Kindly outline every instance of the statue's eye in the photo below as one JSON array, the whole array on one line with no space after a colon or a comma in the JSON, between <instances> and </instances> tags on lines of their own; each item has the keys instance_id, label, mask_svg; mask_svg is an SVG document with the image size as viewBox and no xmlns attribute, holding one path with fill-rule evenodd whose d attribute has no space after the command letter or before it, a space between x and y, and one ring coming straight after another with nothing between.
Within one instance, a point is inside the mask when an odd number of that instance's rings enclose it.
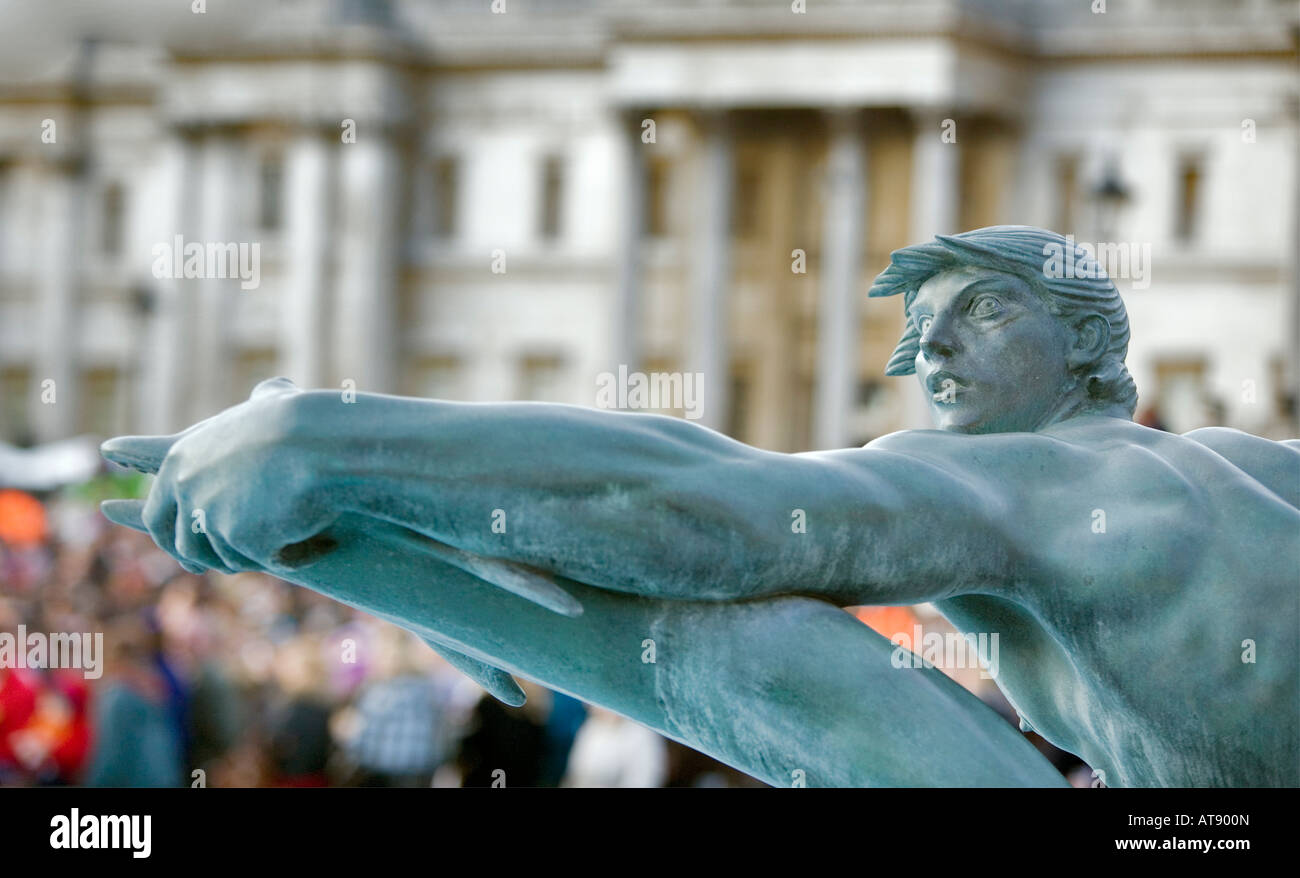
<instances>
[{"instance_id":1,"label":"statue's eye","mask_svg":"<svg viewBox=\"0 0 1300 878\"><path fill-rule=\"evenodd\" d=\"M972 302L969 311L972 317L979 318L988 318L998 315L1002 310L1001 306L997 299L991 296L980 296Z\"/></svg>"},{"instance_id":2,"label":"statue's eye","mask_svg":"<svg viewBox=\"0 0 1300 878\"><path fill-rule=\"evenodd\" d=\"M916 326L920 334L924 335L926 333L933 322L933 317L929 315L921 315L915 319Z\"/></svg>"}]
</instances>

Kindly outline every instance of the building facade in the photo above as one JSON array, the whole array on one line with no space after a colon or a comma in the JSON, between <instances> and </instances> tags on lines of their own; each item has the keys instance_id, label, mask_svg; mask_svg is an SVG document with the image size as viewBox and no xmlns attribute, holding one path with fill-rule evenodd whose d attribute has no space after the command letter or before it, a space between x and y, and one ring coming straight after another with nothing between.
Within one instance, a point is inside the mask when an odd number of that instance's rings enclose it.
<instances>
[{"instance_id":1,"label":"building facade","mask_svg":"<svg viewBox=\"0 0 1300 878\"><path fill-rule=\"evenodd\" d=\"M171 432L244 398L255 380L280 373L304 385L470 400L536 399L594 406L600 373L627 370L701 374L701 422L759 446L787 452L858 444L895 429L928 426L916 382L882 376L903 322L898 300L866 300L866 289L892 250L939 234L1005 222L1045 226L1111 250L1134 329L1129 364L1151 416L1180 431L1216 421L1271 436L1295 435L1300 274L1296 268L1300 130L1296 4L1267 0L1099 3L936 0L641 2L384 2L296 0L260 7L246 24L208 28L204 12L128 39L71 31L48 69L0 85L0 439L37 442L79 433ZM190 244L203 258L186 271Z\"/></svg>"}]
</instances>

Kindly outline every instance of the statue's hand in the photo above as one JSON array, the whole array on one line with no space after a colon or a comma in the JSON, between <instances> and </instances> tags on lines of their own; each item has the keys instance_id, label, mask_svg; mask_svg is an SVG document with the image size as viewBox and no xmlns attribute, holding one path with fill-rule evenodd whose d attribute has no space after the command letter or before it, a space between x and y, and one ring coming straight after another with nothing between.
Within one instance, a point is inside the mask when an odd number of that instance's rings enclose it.
<instances>
[{"instance_id":1,"label":"statue's hand","mask_svg":"<svg viewBox=\"0 0 1300 878\"><path fill-rule=\"evenodd\" d=\"M102 510L111 521L149 533L156 543L194 573L210 568L222 571L292 569L313 561L330 548L320 535L337 516L311 462L313 451L286 443L286 402L301 392L288 379L278 378L259 383L248 400L171 437L118 437L104 442L100 452L112 462L157 475L146 501L116 500L104 502Z\"/></svg>"},{"instance_id":2,"label":"statue's hand","mask_svg":"<svg viewBox=\"0 0 1300 878\"><path fill-rule=\"evenodd\" d=\"M344 510L338 506L340 492L331 490L321 477L328 470L320 442L294 441L289 425L302 421L302 409L287 405L302 392L285 378L261 382L246 401L173 436L127 436L106 441L100 451L108 460L157 476L146 501L112 500L102 503L102 511L112 522L146 532L190 572L262 570L283 576L315 562L337 546L326 532ZM459 568L489 583L567 617L580 615L583 607L549 573L511 562L472 554L392 522L374 522L375 532L400 551L424 555Z\"/></svg>"}]
</instances>

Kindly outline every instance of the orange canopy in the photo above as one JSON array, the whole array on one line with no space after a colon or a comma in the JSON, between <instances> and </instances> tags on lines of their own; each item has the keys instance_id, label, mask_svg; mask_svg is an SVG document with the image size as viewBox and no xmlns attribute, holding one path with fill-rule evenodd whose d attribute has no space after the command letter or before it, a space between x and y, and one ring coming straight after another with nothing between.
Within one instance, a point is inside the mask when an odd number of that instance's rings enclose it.
<instances>
[{"instance_id":1,"label":"orange canopy","mask_svg":"<svg viewBox=\"0 0 1300 878\"><path fill-rule=\"evenodd\" d=\"M44 541L48 533L46 513L41 502L34 497L22 491L7 489L0 491L0 540L11 545L24 546L38 544Z\"/></svg>"}]
</instances>

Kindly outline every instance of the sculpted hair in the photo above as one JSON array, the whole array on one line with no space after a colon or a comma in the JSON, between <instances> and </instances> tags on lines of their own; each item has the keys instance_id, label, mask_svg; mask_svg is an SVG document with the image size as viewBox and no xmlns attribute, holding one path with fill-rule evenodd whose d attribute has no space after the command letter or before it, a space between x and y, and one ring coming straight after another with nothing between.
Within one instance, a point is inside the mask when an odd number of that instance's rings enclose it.
<instances>
[{"instance_id":1,"label":"sculpted hair","mask_svg":"<svg viewBox=\"0 0 1300 878\"><path fill-rule=\"evenodd\" d=\"M905 313L909 311L919 287L932 276L946 270L972 266L1000 271L1024 280L1055 316L1069 323L1093 314L1103 317L1111 329L1108 349L1079 375L1091 399L1101 403L1119 403L1132 415L1137 405L1137 389L1124 363L1130 335L1126 310L1119 293L1099 262L1083 247L1054 232L1027 226L990 226L954 235L938 235L934 241L893 251L889 266L876 277L868 293L871 298L903 294ZM919 352L920 335L914 322L907 318L904 332L886 367L886 375L901 376L915 374L915 360ZM1051 277L1045 268L1051 259L1068 260L1073 250L1074 277Z\"/></svg>"}]
</instances>

